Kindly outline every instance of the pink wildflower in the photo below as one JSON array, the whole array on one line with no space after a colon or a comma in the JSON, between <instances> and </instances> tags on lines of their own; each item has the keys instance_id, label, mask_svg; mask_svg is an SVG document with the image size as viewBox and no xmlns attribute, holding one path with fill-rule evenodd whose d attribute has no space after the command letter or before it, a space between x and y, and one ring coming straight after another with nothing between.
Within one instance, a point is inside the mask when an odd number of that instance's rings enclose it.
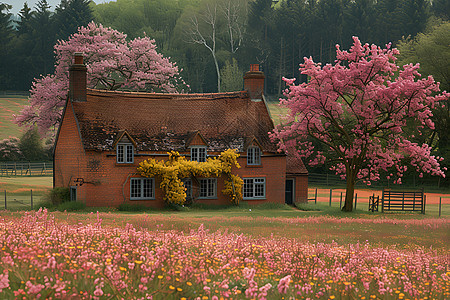
<instances>
[{"instance_id":1,"label":"pink wildflower","mask_svg":"<svg viewBox=\"0 0 450 300\"><path fill-rule=\"evenodd\" d=\"M8 273L4 274L0 274L0 293L3 291L1 290L9 287L9 282Z\"/></svg>"},{"instance_id":2,"label":"pink wildflower","mask_svg":"<svg viewBox=\"0 0 450 300\"><path fill-rule=\"evenodd\" d=\"M291 275L288 275L281 279L280 279L279 283L277 288L278 288L279 293L283 294L287 293L287 291L289 288L289 286Z\"/></svg>"},{"instance_id":3,"label":"pink wildflower","mask_svg":"<svg viewBox=\"0 0 450 300\"><path fill-rule=\"evenodd\" d=\"M34 285L29 281L26 282L26 286L28 289L28 294L38 294L45 286L41 284L38 284Z\"/></svg>"}]
</instances>

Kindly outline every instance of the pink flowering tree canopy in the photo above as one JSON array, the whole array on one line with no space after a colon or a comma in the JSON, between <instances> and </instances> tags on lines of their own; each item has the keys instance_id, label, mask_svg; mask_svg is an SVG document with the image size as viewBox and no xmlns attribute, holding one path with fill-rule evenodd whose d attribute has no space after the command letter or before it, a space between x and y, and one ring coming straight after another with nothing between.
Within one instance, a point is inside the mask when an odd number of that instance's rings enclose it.
<instances>
[{"instance_id":1,"label":"pink flowering tree canopy","mask_svg":"<svg viewBox=\"0 0 450 300\"><path fill-rule=\"evenodd\" d=\"M68 71L73 59L73 53L82 52L84 56L84 62L87 67L87 83L89 88L95 88L113 90L127 90L151 92L167 92L174 93L182 91L187 86L180 76L178 67L168 59L156 51L155 41L147 37L127 41L126 35L113 29L104 27L91 22L86 27L82 27L66 41L58 41L54 47L56 56L55 73L41 77L33 82L30 92L29 105L24 108L16 118L16 122L20 125L37 125L41 134L57 127L61 117L63 107L67 99L69 86Z\"/></svg>"},{"instance_id":2,"label":"pink flowering tree canopy","mask_svg":"<svg viewBox=\"0 0 450 300\"><path fill-rule=\"evenodd\" d=\"M432 156L430 146L417 144L410 141L413 137L411 130L405 131L409 118L420 124L416 134L420 134L420 127L434 128L431 120L432 110L441 101L448 100L449 94L445 92L439 94L439 86L432 77L421 78L418 64L400 67L395 64L396 57L399 53L397 49L391 49L389 44L383 49L375 45L361 44L358 38L354 37L354 43L349 51L342 51L337 44L337 58L335 64L322 66L313 62L312 58L306 58L300 69L309 79L308 83L294 84L295 79L284 79L288 86L285 92L286 99L281 99L281 104L290 109L284 120L285 125L279 126L271 135L272 139L279 141L280 150L291 151L310 165L322 164L326 161L332 165L331 169L346 180L347 186L344 211L352 211L355 182L361 180L367 184L380 179L381 174L385 174L399 184L408 164L415 168L422 177L424 172L439 176L445 177L444 170L439 163L443 158ZM314 146L312 140L322 145L325 151L318 151Z\"/></svg>"}]
</instances>

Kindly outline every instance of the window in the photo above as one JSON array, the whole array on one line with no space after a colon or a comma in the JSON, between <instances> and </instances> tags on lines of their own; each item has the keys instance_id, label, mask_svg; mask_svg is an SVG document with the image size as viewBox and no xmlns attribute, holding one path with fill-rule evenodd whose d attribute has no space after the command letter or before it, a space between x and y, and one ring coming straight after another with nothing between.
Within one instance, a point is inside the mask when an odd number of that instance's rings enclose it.
<instances>
[{"instance_id":1,"label":"window","mask_svg":"<svg viewBox=\"0 0 450 300\"><path fill-rule=\"evenodd\" d=\"M208 178L206 179L200 179L200 193L199 198L216 198L217 180L216 178Z\"/></svg>"},{"instance_id":2,"label":"window","mask_svg":"<svg viewBox=\"0 0 450 300\"><path fill-rule=\"evenodd\" d=\"M259 147L249 147L247 151L247 164L250 165L260 165L261 163L261 151Z\"/></svg>"},{"instance_id":3,"label":"window","mask_svg":"<svg viewBox=\"0 0 450 300\"><path fill-rule=\"evenodd\" d=\"M186 190L185 189L186 195L187 198L192 198L192 180L188 178L184 178L186 179L182 179L182 181Z\"/></svg>"},{"instance_id":4,"label":"window","mask_svg":"<svg viewBox=\"0 0 450 300\"><path fill-rule=\"evenodd\" d=\"M133 145L131 144L118 144L117 147L117 163L133 163L134 159L134 152Z\"/></svg>"},{"instance_id":5,"label":"window","mask_svg":"<svg viewBox=\"0 0 450 300\"><path fill-rule=\"evenodd\" d=\"M130 184L131 185L130 190L130 199L133 200L137 200L154 199L154 179L152 178L132 178Z\"/></svg>"},{"instance_id":6,"label":"window","mask_svg":"<svg viewBox=\"0 0 450 300\"><path fill-rule=\"evenodd\" d=\"M243 198L246 199L264 199L265 197L265 178L244 178L243 194Z\"/></svg>"},{"instance_id":7,"label":"window","mask_svg":"<svg viewBox=\"0 0 450 300\"><path fill-rule=\"evenodd\" d=\"M205 162L206 160L206 147L191 147L191 161Z\"/></svg>"}]
</instances>

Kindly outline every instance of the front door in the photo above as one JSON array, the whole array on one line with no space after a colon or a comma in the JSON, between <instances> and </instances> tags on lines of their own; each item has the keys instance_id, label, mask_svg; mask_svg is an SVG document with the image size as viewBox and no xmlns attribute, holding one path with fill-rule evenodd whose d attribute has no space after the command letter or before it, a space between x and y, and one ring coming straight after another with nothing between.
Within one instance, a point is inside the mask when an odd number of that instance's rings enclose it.
<instances>
[{"instance_id":1,"label":"front door","mask_svg":"<svg viewBox=\"0 0 450 300\"><path fill-rule=\"evenodd\" d=\"M70 189L70 201L77 201L77 187L75 186L71 186Z\"/></svg>"},{"instance_id":2,"label":"front door","mask_svg":"<svg viewBox=\"0 0 450 300\"><path fill-rule=\"evenodd\" d=\"M285 203L291 205L293 204L294 196L294 179L288 179L286 180L285 195Z\"/></svg>"}]
</instances>

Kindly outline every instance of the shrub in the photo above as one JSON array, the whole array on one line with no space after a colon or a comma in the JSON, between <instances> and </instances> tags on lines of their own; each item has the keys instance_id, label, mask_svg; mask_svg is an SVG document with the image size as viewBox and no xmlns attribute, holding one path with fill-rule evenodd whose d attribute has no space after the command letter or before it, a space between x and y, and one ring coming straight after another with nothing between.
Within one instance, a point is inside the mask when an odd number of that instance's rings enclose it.
<instances>
[{"instance_id":1,"label":"shrub","mask_svg":"<svg viewBox=\"0 0 450 300\"><path fill-rule=\"evenodd\" d=\"M58 211L79 211L85 209L86 207L85 203L81 202L74 201L70 201L68 202L64 202L58 205L57 208Z\"/></svg>"},{"instance_id":2,"label":"shrub","mask_svg":"<svg viewBox=\"0 0 450 300\"><path fill-rule=\"evenodd\" d=\"M45 202L49 202L54 205L57 205L70 201L70 189L67 187L57 187L52 189L45 195L43 199Z\"/></svg>"},{"instance_id":3,"label":"shrub","mask_svg":"<svg viewBox=\"0 0 450 300\"><path fill-rule=\"evenodd\" d=\"M133 212L146 211L150 209L148 207L141 204L134 204L126 203L122 203L117 207L118 211L126 211Z\"/></svg>"}]
</instances>

